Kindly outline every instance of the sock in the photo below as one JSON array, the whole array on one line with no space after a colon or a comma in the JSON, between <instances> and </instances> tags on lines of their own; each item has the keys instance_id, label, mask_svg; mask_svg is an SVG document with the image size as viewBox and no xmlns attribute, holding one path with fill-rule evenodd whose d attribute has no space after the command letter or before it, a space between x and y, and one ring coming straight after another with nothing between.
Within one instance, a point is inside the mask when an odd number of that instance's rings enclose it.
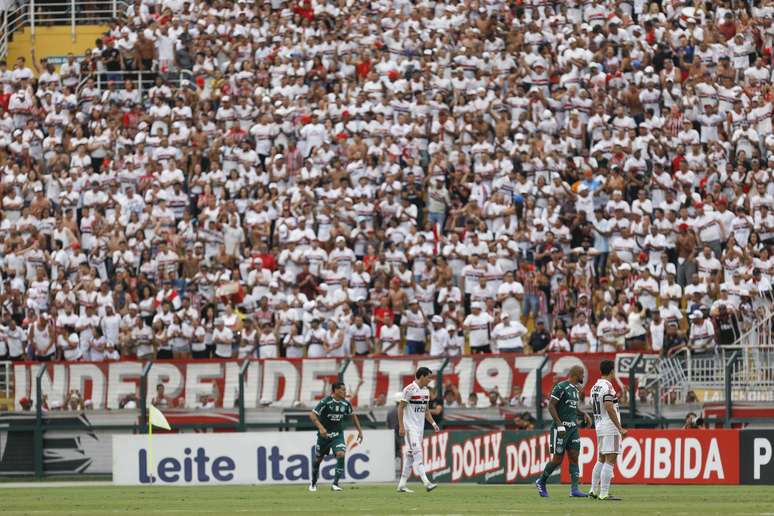
<instances>
[{"instance_id":1,"label":"sock","mask_svg":"<svg viewBox=\"0 0 774 516\"><path fill-rule=\"evenodd\" d=\"M333 484L338 485L340 478L344 475L345 460L344 456L337 456L336 459L335 474Z\"/></svg>"},{"instance_id":2,"label":"sock","mask_svg":"<svg viewBox=\"0 0 774 516\"><path fill-rule=\"evenodd\" d=\"M320 465L322 461L323 457L318 455L317 454L314 461L312 471L312 475L311 484L316 485L318 480Z\"/></svg>"},{"instance_id":3,"label":"sock","mask_svg":"<svg viewBox=\"0 0 774 516\"><path fill-rule=\"evenodd\" d=\"M597 461L594 467L592 474L591 492L596 493L594 494L599 494L599 489L600 485L601 475L604 465L604 463Z\"/></svg>"},{"instance_id":4,"label":"sock","mask_svg":"<svg viewBox=\"0 0 774 516\"><path fill-rule=\"evenodd\" d=\"M405 487L406 483L411 473L412 463L412 456L411 451L407 449L404 454L403 461L403 465L402 472L399 484L399 487Z\"/></svg>"},{"instance_id":5,"label":"sock","mask_svg":"<svg viewBox=\"0 0 774 516\"><path fill-rule=\"evenodd\" d=\"M569 466L569 470L571 477L571 482L572 490L574 491L578 489L579 477L579 467L577 463L570 462Z\"/></svg>"},{"instance_id":6,"label":"sock","mask_svg":"<svg viewBox=\"0 0 774 516\"><path fill-rule=\"evenodd\" d=\"M559 465L550 460L546 465L542 474L540 478L542 482L546 482L549 477L556 468Z\"/></svg>"},{"instance_id":7,"label":"sock","mask_svg":"<svg viewBox=\"0 0 774 516\"><path fill-rule=\"evenodd\" d=\"M413 460L416 467L418 473L424 485L428 485L430 482L426 474L422 452L421 448L413 451Z\"/></svg>"},{"instance_id":8,"label":"sock","mask_svg":"<svg viewBox=\"0 0 774 516\"><path fill-rule=\"evenodd\" d=\"M613 476L613 468L611 464L606 463L603 467L601 474L601 481L600 496L607 496Z\"/></svg>"}]
</instances>

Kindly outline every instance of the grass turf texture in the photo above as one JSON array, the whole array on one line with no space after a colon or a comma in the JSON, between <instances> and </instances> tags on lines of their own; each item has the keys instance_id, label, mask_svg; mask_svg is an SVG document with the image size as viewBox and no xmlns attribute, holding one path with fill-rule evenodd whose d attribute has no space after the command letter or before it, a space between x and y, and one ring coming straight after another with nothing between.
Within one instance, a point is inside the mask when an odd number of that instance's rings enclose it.
<instances>
[{"instance_id":1,"label":"grass turf texture","mask_svg":"<svg viewBox=\"0 0 774 516\"><path fill-rule=\"evenodd\" d=\"M74 514L83 515L136 514L140 515L175 514L326 514L475 514L595 514L666 514L671 516L681 514L757 514L774 512L774 494L770 486L617 486L611 493L624 498L619 502L605 502L587 499L569 499L566 485L549 485L550 498L540 499L534 486L453 485L441 484L433 493L426 493L420 484L412 483L413 494L396 494L394 486L343 484L344 492L332 493L327 484L320 484L316 493L307 492L307 485L272 486L142 487L113 487L109 486L40 488L12 488L0 490L0 515Z\"/></svg>"}]
</instances>

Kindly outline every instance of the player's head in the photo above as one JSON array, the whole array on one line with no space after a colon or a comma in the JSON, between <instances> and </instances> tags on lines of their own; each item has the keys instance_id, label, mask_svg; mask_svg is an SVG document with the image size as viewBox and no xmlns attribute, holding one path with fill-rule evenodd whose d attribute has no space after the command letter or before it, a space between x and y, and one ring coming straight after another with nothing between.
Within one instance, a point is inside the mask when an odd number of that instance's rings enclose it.
<instances>
[{"instance_id":1,"label":"player's head","mask_svg":"<svg viewBox=\"0 0 774 516\"><path fill-rule=\"evenodd\" d=\"M614 376L615 363L611 360L605 360L600 363L600 370L601 376L606 377L610 377Z\"/></svg>"},{"instance_id":2,"label":"player's head","mask_svg":"<svg viewBox=\"0 0 774 516\"><path fill-rule=\"evenodd\" d=\"M332 384L332 394L338 397L343 398L346 396L346 387L344 383L342 382L336 382Z\"/></svg>"},{"instance_id":3,"label":"player's head","mask_svg":"<svg viewBox=\"0 0 774 516\"><path fill-rule=\"evenodd\" d=\"M575 384L583 384L584 380L584 369L581 365L576 365L571 368L569 372L569 379Z\"/></svg>"},{"instance_id":4,"label":"player's head","mask_svg":"<svg viewBox=\"0 0 774 516\"><path fill-rule=\"evenodd\" d=\"M432 372L429 368L425 367L420 367L416 372L415 376L416 380L416 383L422 387L424 387L428 385L432 378Z\"/></svg>"}]
</instances>

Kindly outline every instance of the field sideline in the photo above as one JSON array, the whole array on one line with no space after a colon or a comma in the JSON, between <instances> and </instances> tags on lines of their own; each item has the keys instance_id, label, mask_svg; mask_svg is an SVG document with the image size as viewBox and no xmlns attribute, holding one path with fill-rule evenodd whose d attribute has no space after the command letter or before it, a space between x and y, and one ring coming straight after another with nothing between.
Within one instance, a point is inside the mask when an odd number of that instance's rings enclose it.
<instances>
[{"instance_id":1,"label":"field sideline","mask_svg":"<svg viewBox=\"0 0 774 516\"><path fill-rule=\"evenodd\" d=\"M624 498L622 502L602 502L585 499L569 499L567 485L549 485L551 498L539 499L534 486L464 485L441 484L435 492L427 493L414 482L415 494L398 494L392 485L365 485L347 484L343 493L332 493L326 485L320 485L317 493L308 493L305 486L285 486L127 487L66 484L55 487L47 483L34 487L10 487L0 490L0 513L5 516L61 514L95 515L122 514L154 515L159 514L202 514L225 515L233 513L252 514L396 514L573 514L669 514L774 514L774 495L770 486L615 486L614 493Z\"/></svg>"}]
</instances>

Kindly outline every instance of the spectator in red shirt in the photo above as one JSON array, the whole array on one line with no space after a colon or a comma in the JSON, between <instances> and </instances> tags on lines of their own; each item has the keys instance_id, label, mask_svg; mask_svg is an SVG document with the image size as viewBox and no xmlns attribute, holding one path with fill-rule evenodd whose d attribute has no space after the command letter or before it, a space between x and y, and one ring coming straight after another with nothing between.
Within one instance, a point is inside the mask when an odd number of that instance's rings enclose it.
<instances>
[{"instance_id":1,"label":"spectator in red shirt","mask_svg":"<svg viewBox=\"0 0 774 516\"><path fill-rule=\"evenodd\" d=\"M376 325L375 330L375 337L379 339L381 326L384 324L387 319L394 320L394 312L390 305L390 299L388 296L384 296L381 304L374 309L373 315L373 319Z\"/></svg>"},{"instance_id":2,"label":"spectator in red shirt","mask_svg":"<svg viewBox=\"0 0 774 516\"><path fill-rule=\"evenodd\" d=\"M725 41L729 41L736 35L737 29L735 21L731 12L726 12L722 21L718 25L718 30L723 36Z\"/></svg>"}]
</instances>

